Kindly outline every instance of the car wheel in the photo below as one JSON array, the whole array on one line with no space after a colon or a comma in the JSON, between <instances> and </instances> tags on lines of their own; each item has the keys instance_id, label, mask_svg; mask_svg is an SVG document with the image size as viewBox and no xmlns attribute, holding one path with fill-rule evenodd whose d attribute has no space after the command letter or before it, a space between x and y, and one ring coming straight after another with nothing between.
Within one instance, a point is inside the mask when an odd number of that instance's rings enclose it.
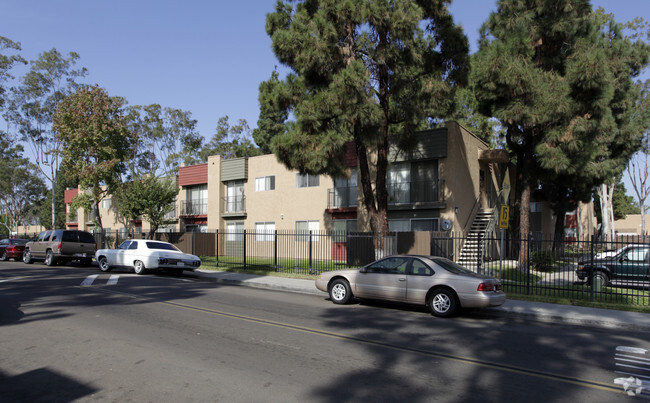
<instances>
[{"instance_id":1,"label":"car wheel","mask_svg":"<svg viewBox=\"0 0 650 403\"><path fill-rule=\"evenodd\" d=\"M609 282L609 280L607 274L601 271L596 271L592 279L592 286L594 281L599 281L602 287L608 286Z\"/></svg>"},{"instance_id":2,"label":"car wheel","mask_svg":"<svg viewBox=\"0 0 650 403\"><path fill-rule=\"evenodd\" d=\"M346 280L341 279L337 279L330 284L329 291L329 296L333 303L338 304L345 304L352 298L352 293L349 284Z\"/></svg>"},{"instance_id":3,"label":"car wheel","mask_svg":"<svg viewBox=\"0 0 650 403\"><path fill-rule=\"evenodd\" d=\"M0 258L1 261L7 261L8 259L8 257L6 251L3 251L3 252Z\"/></svg>"},{"instance_id":4,"label":"car wheel","mask_svg":"<svg viewBox=\"0 0 650 403\"><path fill-rule=\"evenodd\" d=\"M103 272L107 272L111 271L111 267L109 265L106 257L102 256L101 256L98 261L98 265L100 270Z\"/></svg>"},{"instance_id":5,"label":"car wheel","mask_svg":"<svg viewBox=\"0 0 650 403\"><path fill-rule=\"evenodd\" d=\"M429 308L434 316L443 317L447 317L451 316L455 314L458 308L458 304L456 297L452 291L445 289L439 289L432 292L429 301Z\"/></svg>"},{"instance_id":6,"label":"car wheel","mask_svg":"<svg viewBox=\"0 0 650 403\"><path fill-rule=\"evenodd\" d=\"M138 260L139 261L135 261L134 266L134 272L139 275L145 274L146 270L145 266L143 262Z\"/></svg>"},{"instance_id":7,"label":"car wheel","mask_svg":"<svg viewBox=\"0 0 650 403\"><path fill-rule=\"evenodd\" d=\"M47 266L52 266L56 264L56 260L51 250L49 250L46 252L45 263Z\"/></svg>"},{"instance_id":8,"label":"car wheel","mask_svg":"<svg viewBox=\"0 0 650 403\"><path fill-rule=\"evenodd\" d=\"M25 264L29 264L33 263L33 260L31 254L29 250L25 250L23 254L23 261Z\"/></svg>"}]
</instances>

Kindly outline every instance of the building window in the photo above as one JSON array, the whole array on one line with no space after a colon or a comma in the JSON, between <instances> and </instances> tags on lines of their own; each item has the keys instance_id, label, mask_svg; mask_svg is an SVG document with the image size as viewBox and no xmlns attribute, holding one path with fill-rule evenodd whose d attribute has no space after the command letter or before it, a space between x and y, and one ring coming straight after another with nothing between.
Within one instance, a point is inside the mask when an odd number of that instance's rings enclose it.
<instances>
[{"instance_id":1,"label":"building window","mask_svg":"<svg viewBox=\"0 0 650 403\"><path fill-rule=\"evenodd\" d=\"M255 225L255 240L259 242L273 242L274 240L275 226L275 222L256 222Z\"/></svg>"},{"instance_id":2,"label":"building window","mask_svg":"<svg viewBox=\"0 0 650 403\"><path fill-rule=\"evenodd\" d=\"M182 207L182 215L207 215L207 205L208 193L207 184L187 187L186 192L186 200Z\"/></svg>"},{"instance_id":3,"label":"building window","mask_svg":"<svg viewBox=\"0 0 650 403\"><path fill-rule=\"evenodd\" d=\"M310 232L313 234L318 232L320 229L320 221L296 221L296 242L309 242L309 236ZM316 237L312 237L312 241L316 241L319 239Z\"/></svg>"},{"instance_id":4,"label":"building window","mask_svg":"<svg viewBox=\"0 0 650 403\"><path fill-rule=\"evenodd\" d=\"M332 223L333 238L333 242L337 242L342 243L346 242L346 235L350 232L357 232L357 219L351 219L350 220L344 219L340 219L338 220L333 220Z\"/></svg>"},{"instance_id":5,"label":"building window","mask_svg":"<svg viewBox=\"0 0 650 403\"><path fill-rule=\"evenodd\" d=\"M402 232L425 231L439 231L439 221L438 217L433 219L403 219L389 220L389 232Z\"/></svg>"},{"instance_id":6,"label":"building window","mask_svg":"<svg viewBox=\"0 0 650 403\"><path fill-rule=\"evenodd\" d=\"M186 225L185 226L185 232L193 232L206 233L207 231L207 224L188 224ZM166 231L157 231L160 232L172 232L171 230L169 231L164 230Z\"/></svg>"},{"instance_id":7,"label":"building window","mask_svg":"<svg viewBox=\"0 0 650 403\"><path fill-rule=\"evenodd\" d=\"M300 174L296 174L296 187L298 188L311 187L315 187L319 186L319 181L320 177L318 175Z\"/></svg>"},{"instance_id":8,"label":"building window","mask_svg":"<svg viewBox=\"0 0 650 403\"><path fill-rule=\"evenodd\" d=\"M257 192L274 190L275 188L275 176L266 176L262 177L257 177L255 180L255 191Z\"/></svg>"},{"instance_id":9,"label":"building window","mask_svg":"<svg viewBox=\"0 0 650 403\"><path fill-rule=\"evenodd\" d=\"M226 241L235 242L240 242L244 240L244 222L230 222L226 224Z\"/></svg>"},{"instance_id":10,"label":"building window","mask_svg":"<svg viewBox=\"0 0 650 403\"><path fill-rule=\"evenodd\" d=\"M244 181L230 181L225 185L227 186L226 193L226 201L225 212L229 213L240 212L245 212L244 203Z\"/></svg>"},{"instance_id":11,"label":"building window","mask_svg":"<svg viewBox=\"0 0 650 403\"><path fill-rule=\"evenodd\" d=\"M102 200L102 208L105 209L110 209L112 206L112 199L108 198L106 198Z\"/></svg>"},{"instance_id":12,"label":"building window","mask_svg":"<svg viewBox=\"0 0 650 403\"><path fill-rule=\"evenodd\" d=\"M387 188L390 203L400 204L436 202L440 200L439 171L439 160L433 160L431 161L409 163L396 163L389 166L387 174Z\"/></svg>"},{"instance_id":13,"label":"building window","mask_svg":"<svg viewBox=\"0 0 650 403\"><path fill-rule=\"evenodd\" d=\"M352 170L349 176L334 178L334 186L330 206L333 208L357 207L357 170Z\"/></svg>"}]
</instances>

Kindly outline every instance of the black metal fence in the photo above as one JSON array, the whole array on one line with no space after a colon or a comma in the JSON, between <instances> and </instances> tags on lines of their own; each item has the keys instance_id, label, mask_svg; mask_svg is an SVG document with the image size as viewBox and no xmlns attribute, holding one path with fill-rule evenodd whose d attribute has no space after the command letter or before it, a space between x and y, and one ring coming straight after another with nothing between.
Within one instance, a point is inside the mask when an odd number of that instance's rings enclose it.
<instances>
[{"instance_id":1,"label":"black metal fence","mask_svg":"<svg viewBox=\"0 0 650 403\"><path fill-rule=\"evenodd\" d=\"M458 234L431 234L431 254L445 256L480 274L485 274L500 278L507 293L512 293L570 300L596 301L615 304L650 305L650 237L619 237L610 241L595 238L582 240L572 239L557 241L551 237L533 236L522 238L510 235L472 238ZM582 279L578 274L579 269L586 274Z\"/></svg>"},{"instance_id":2,"label":"black metal fence","mask_svg":"<svg viewBox=\"0 0 650 403\"><path fill-rule=\"evenodd\" d=\"M244 270L262 270L301 274L318 274L325 271L362 266L384 256L395 254L414 254L444 256L480 274L485 274L500 278L507 293L621 304L650 305L650 237L619 237L611 242L598 239L557 241L549 237L520 237L505 233L503 237L496 235L482 237L440 232L396 232L380 238L367 233L308 231L243 231L157 233L154 238L174 243L185 252L201 256L206 267L213 264L217 268L234 268ZM120 240L96 234L97 244L115 247ZM581 279L576 272L582 267L589 269L587 277ZM144 234L135 234L136 239Z\"/></svg>"}]
</instances>

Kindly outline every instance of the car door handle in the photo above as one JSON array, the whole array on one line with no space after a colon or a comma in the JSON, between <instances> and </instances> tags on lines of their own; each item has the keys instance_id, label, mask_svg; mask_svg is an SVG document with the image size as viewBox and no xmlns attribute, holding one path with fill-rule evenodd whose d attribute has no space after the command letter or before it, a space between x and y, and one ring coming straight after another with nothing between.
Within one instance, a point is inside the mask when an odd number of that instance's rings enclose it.
<instances>
[{"instance_id":1,"label":"car door handle","mask_svg":"<svg viewBox=\"0 0 650 403\"><path fill-rule=\"evenodd\" d=\"M399 281L403 281L402 282L407 280L405 279L407 278L399 278Z\"/></svg>"}]
</instances>

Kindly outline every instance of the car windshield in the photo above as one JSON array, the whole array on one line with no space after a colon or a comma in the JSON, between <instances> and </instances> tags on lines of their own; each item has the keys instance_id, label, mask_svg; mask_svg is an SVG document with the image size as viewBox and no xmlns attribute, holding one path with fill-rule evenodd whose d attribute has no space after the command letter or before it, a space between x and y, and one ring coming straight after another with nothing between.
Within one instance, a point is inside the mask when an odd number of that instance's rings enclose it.
<instances>
[{"instance_id":1,"label":"car windshield","mask_svg":"<svg viewBox=\"0 0 650 403\"><path fill-rule=\"evenodd\" d=\"M171 244L166 243L162 242L156 242L150 241L152 242L146 242L146 245L148 249L156 249L165 250L180 251L178 248Z\"/></svg>"},{"instance_id":2,"label":"car windshield","mask_svg":"<svg viewBox=\"0 0 650 403\"><path fill-rule=\"evenodd\" d=\"M457 274L470 274L474 275L475 273L467 269L452 261L445 258L435 257L431 257L433 261L444 269L452 273Z\"/></svg>"},{"instance_id":3,"label":"car windshield","mask_svg":"<svg viewBox=\"0 0 650 403\"><path fill-rule=\"evenodd\" d=\"M12 239L11 242L14 245L25 245L28 241L29 240L21 239Z\"/></svg>"}]
</instances>

